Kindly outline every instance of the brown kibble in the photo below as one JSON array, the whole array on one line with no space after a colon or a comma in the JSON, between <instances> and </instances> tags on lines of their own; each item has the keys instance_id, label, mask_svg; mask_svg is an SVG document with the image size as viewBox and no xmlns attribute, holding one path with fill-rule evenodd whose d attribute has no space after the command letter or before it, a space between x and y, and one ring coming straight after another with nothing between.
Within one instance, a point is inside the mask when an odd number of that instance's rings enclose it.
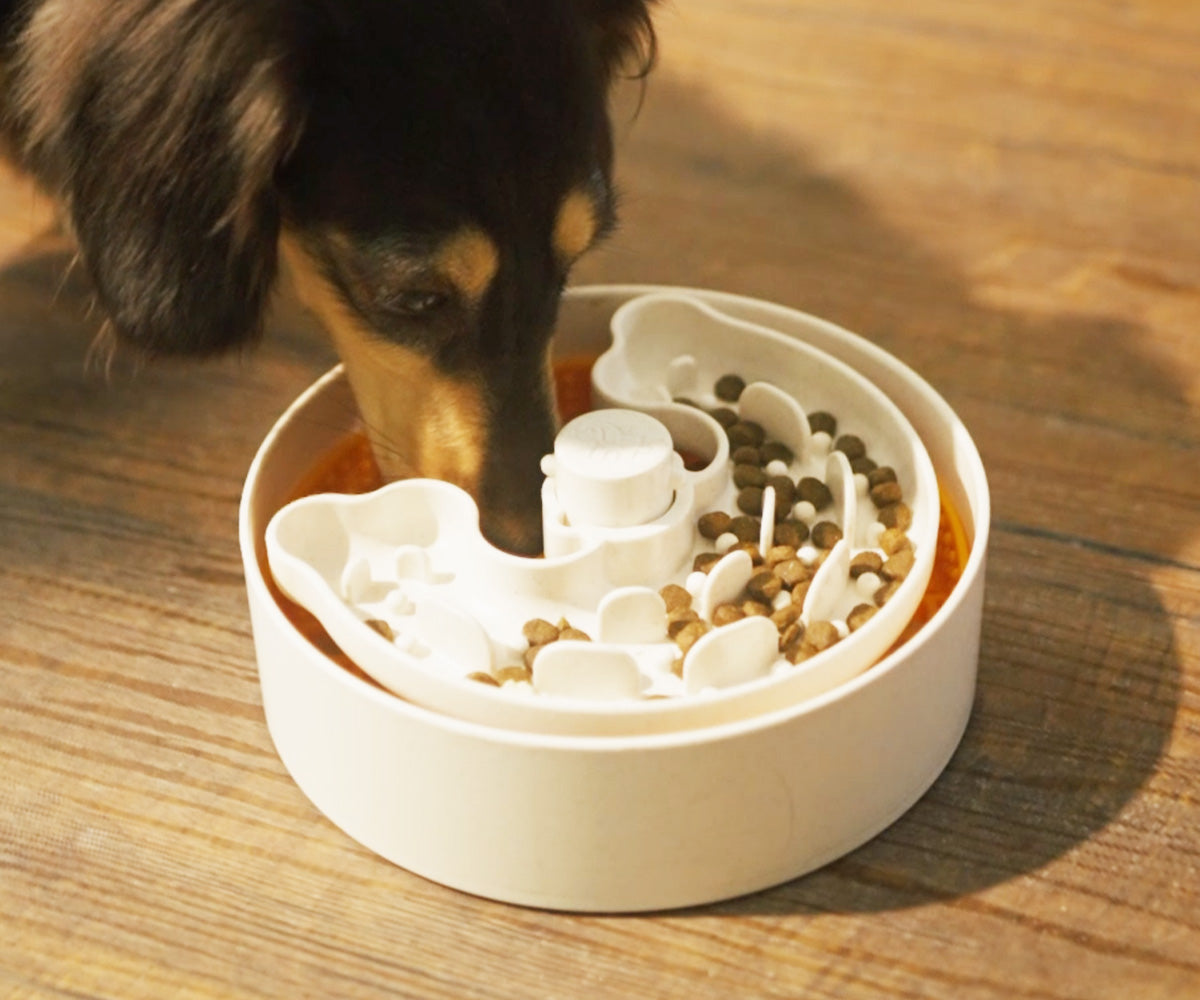
<instances>
[{"instance_id":1,"label":"brown kibble","mask_svg":"<svg viewBox=\"0 0 1200 1000\"><path fill-rule=\"evenodd\" d=\"M781 442L772 440L764 443L761 449L761 461L763 465L773 461L780 461L790 465L794 459L794 452Z\"/></svg>"},{"instance_id":2,"label":"brown kibble","mask_svg":"<svg viewBox=\"0 0 1200 1000\"><path fill-rule=\"evenodd\" d=\"M792 519L788 519L777 525L774 531L774 540L777 545L785 545L798 549L808 537L809 533L808 526L803 522Z\"/></svg>"},{"instance_id":3,"label":"brown kibble","mask_svg":"<svg viewBox=\"0 0 1200 1000\"><path fill-rule=\"evenodd\" d=\"M768 569L752 575L745 588L752 598L765 604L770 605L783 588L782 582L776 574Z\"/></svg>"},{"instance_id":4,"label":"brown kibble","mask_svg":"<svg viewBox=\"0 0 1200 1000\"><path fill-rule=\"evenodd\" d=\"M902 581L898 580L891 580L886 582L877 590L873 596L874 603L881 608L886 604L902 585Z\"/></svg>"},{"instance_id":5,"label":"brown kibble","mask_svg":"<svg viewBox=\"0 0 1200 1000\"><path fill-rule=\"evenodd\" d=\"M781 651L791 664L798 664L815 655L816 650L806 641L803 631Z\"/></svg>"},{"instance_id":6,"label":"brown kibble","mask_svg":"<svg viewBox=\"0 0 1200 1000\"><path fill-rule=\"evenodd\" d=\"M508 665L495 670L494 678L499 686L509 682L530 682L532 678L531 666L519 665Z\"/></svg>"},{"instance_id":7,"label":"brown kibble","mask_svg":"<svg viewBox=\"0 0 1200 1000\"><path fill-rule=\"evenodd\" d=\"M866 476L877 467L877 463L868 456L864 455L849 462L852 473L859 474Z\"/></svg>"},{"instance_id":8,"label":"brown kibble","mask_svg":"<svg viewBox=\"0 0 1200 1000\"><path fill-rule=\"evenodd\" d=\"M775 566L773 570L784 586L791 590L795 588L797 584L810 580L813 574L812 570L799 558L792 558Z\"/></svg>"},{"instance_id":9,"label":"brown kibble","mask_svg":"<svg viewBox=\"0 0 1200 1000\"><path fill-rule=\"evenodd\" d=\"M714 540L730 529L731 516L723 511L713 511L704 514L699 518L697 528L702 537L710 540Z\"/></svg>"},{"instance_id":10,"label":"brown kibble","mask_svg":"<svg viewBox=\"0 0 1200 1000\"><path fill-rule=\"evenodd\" d=\"M740 607L746 617L770 617L773 610L769 604L753 599L749 599L742 602Z\"/></svg>"},{"instance_id":11,"label":"brown kibble","mask_svg":"<svg viewBox=\"0 0 1200 1000\"><path fill-rule=\"evenodd\" d=\"M762 487L747 486L739 491L736 502L738 509L749 515L761 515L763 507L763 491Z\"/></svg>"},{"instance_id":12,"label":"brown kibble","mask_svg":"<svg viewBox=\"0 0 1200 1000\"><path fill-rule=\"evenodd\" d=\"M836 433L837 427L836 418L830 413L826 411L817 411L807 415L811 433L824 432L832 438Z\"/></svg>"},{"instance_id":13,"label":"brown kibble","mask_svg":"<svg viewBox=\"0 0 1200 1000\"><path fill-rule=\"evenodd\" d=\"M811 577L797 583L793 586L791 591L793 604L801 607L812 582Z\"/></svg>"},{"instance_id":14,"label":"brown kibble","mask_svg":"<svg viewBox=\"0 0 1200 1000\"><path fill-rule=\"evenodd\" d=\"M684 661L682 657L680 657L672 662L671 671L674 676L681 678L683 677L683 669Z\"/></svg>"},{"instance_id":15,"label":"brown kibble","mask_svg":"<svg viewBox=\"0 0 1200 1000\"><path fill-rule=\"evenodd\" d=\"M747 445L759 448L765 439L765 432L761 425L751 421L740 420L728 428L726 432L732 449Z\"/></svg>"},{"instance_id":16,"label":"brown kibble","mask_svg":"<svg viewBox=\"0 0 1200 1000\"><path fill-rule=\"evenodd\" d=\"M782 630L793 623L799 622L802 612L801 606L793 603L773 611L770 617L772 621L778 629Z\"/></svg>"},{"instance_id":17,"label":"brown kibble","mask_svg":"<svg viewBox=\"0 0 1200 1000\"><path fill-rule=\"evenodd\" d=\"M539 645L532 645L526 649L523 655L523 662L527 668L532 669L534 661L541 650L551 643L547 643Z\"/></svg>"},{"instance_id":18,"label":"brown kibble","mask_svg":"<svg viewBox=\"0 0 1200 1000\"><path fill-rule=\"evenodd\" d=\"M835 523L828 521L822 521L813 526L811 536L814 545L821 549L830 550L843 536L842 531Z\"/></svg>"},{"instance_id":19,"label":"brown kibble","mask_svg":"<svg viewBox=\"0 0 1200 1000\"><path fill-rule=\"evenodd\" d=\"M871 551L863 551L854 556L851 560L849 566L849 574L851 578L856 579L864 573L870 572L878 574L883 564L883 559L878 553Z\"/></svg>"},{"instance_id":20,"label":"brown kibble","mask_svg":"<svg viewBox=\"0 0 1200 1000\"><path fill-rule=\"evenodd\" d=\"M893 555L901 550L911 548L911 542L903 530L898 528L888 528L880 534L879 545L887 555Z\"/></svg>"},{"instance_id":21,"label":"brown kibble","mask_svg":"<svg viewBox=\"0 0 1200 1000\"><path fill-rule=\"evenodd\" d=\"M869 486L873 488L885 482L892 482L897 481L897 475L894 469L890 466L878 466L867 474L868 482Z\"/></svg>"},{"instance_id":22,"label":"brown kibble","mask_svg":"<svg viewBox=\"0 0 1200 1000\"><path fill-rule=\"evenodd\" d=\"M846 621L847 625L852 632L861 627L875 615L878 609L873 605L862 603L854 607L847 616Z\"/></svg>"},{"instance_id":23,"label":"brown kibble","mask_svg":"<svg viewBox=\"0 0 1200 1000\"><path fill-rule=\"evenodd\" d=\"M525 623L522 630L523 635L531 646L543 645L554 641L559 638L560 629L544 619L536 618Z\"/></svg>"},{"instance_id":24,"label":"brown kibble","mask_svg":"<svg viewBox=\"0 0 1200 1000\"><path fill-rule=\"evenodd\" d=\"M695 556L692 568L693 572L700 572L707 573L723 557L717 553L700 553Z\"/></svg>"},{"instance_id":25,"label":"brown kibble","mask_svg":"<svg viewBox=\"0 0 1200 1000\"><path fill-rule=\"evenodd\" d=\"M712 624L717 627L731 624L744 618L745 614L738 606L731 603L724 603L714 607L712 615Z\"/></svg>"},{"instance_id":26,"label":"brown kibble","mask_svg":"<svg viewBox=\"0 0 1200 1000\"><path fill-rule=\"evenodd\" d=\"M796 484L792 479L786 476L771 476L765 480L766 485L774 488L777 498L776 502L777 520L782 520L789 514L796 497ZM783 516L778 516L781 511Z\"/></svg>"},{"instance_id":27,"label":"brown kibble","mask_svg":"<svg viewBox=\"0 0 1200 1000\"><path fill-rule=\"evenodd\" d=\"M693 600L691 593L685 588L678 584L670 583L660 589L659 594L663 598L668 614L674 611L691 608Z\"/></svg>"},{"instance_id":28,"label":"brown kibble","mask_svg":"<svg viewBox=\"0 0 1200 1000\"><path fill-rule=\"evenodd\" d=\"M484 671L475 671L467 674L467 679L476 682L481 683L487 686L500 687L500 682L492 674Z\"/></svg>"},{"instance_id":29,"label":"brown kibble","mask_svg":"<svg viewBox=\"0 0 1200 1000\"><path fill-rule=\"evenodd\" d=\"M766 485L768 478L766 474L760 466L748 464L739 464L734 467L732 479L735 485L740 489L748 487L756 487L760 489Z\"/></svg>"},{"instance_id":30,"label":"brown kibble","mask_svg":"<svg viewBox=\"0 0 1200 1000\"><path fill-rule=\"evenodd\" d=\"M686 608L670 613L667 618L667 631L668 637L673 638L687 625L700 619L698 614L694 609Z\"/></svg>"},{"instance_id":31,"label":"brown kibble","mask_svg":"<svg viewBox=\"0 0 1200 1000\"><path fill-rule=\"evenodd\" d=\"M578 629L568 626L560 631L559 640L591 641L591 637L586 633Z\"/></svg>"},{"instance_id":32,"label":"brown kibble","mask_svg":"<svg viewBox=\"0 0 1200 1000\"><path fill-rule=\"evenodd\" d=\"M832 493L827 485L817 477L802 477L798 482L795 495L798 500L810 502L818 512L833 503Z\"/></svg>"},{"instance_id":33,"label":"brown kibble","mask_svg":"<svg viewBox=\"0 0 1200 1000\"><path fill-rule=\"evenodd\" d=\"M773 568L779 564L796 558L796 547L785 544L776 544L769 549L764 558L765 565Z\"/></svg>"},{"instance_id":34,"label":"brown kibble","mask_svg":"<svg viewBox=\"0 0 1200 1000\"><path fill-rule=\"evenodd\" d=\"M912 548L900 550L890 557L883 563L880 574L885 580L902 580L910 573L915 562L915 556Z\"/></svg>"},{"instance_id":35,"label":"brown kibble","mask_svg":"<svg viewBox=\"0 0 1200 1000\"><path fill-rule=\"evenodd\" d=\"M719 399L729 402L736 402L740 397L746 386L745 379L735 374L727 374L720 377L714 385L714 395Z\"/></svg>"},{"instance_id":36,"label":"brown kibble","mask_svg":"<svg viewBox=\"0 0 1200 1000\"><path fill-rule=\"evenodd\" d=\"M805 630L802 622L797 619L780 626L778 650L786 654L789 649L796 646L803 640Z\"/></svg>"},{"instance_id":37,"label":"brown kibble","mask_svg":"<svg viewBox=\"0 0 1200 1000\"><path fill-rule=\"evenodd\" d=\"M764 561L757 544L753 542L741 542L733 547L730 551L745 551L751 558L753 566L763 565Z\"/></svg>"},{"instance_id":38,"label":"brown kibble","mask_svg":"<svg viewBox=\"0 0 1200 1000\"><path fill-rule=\"evenodd\" d=\"M390 642L395 640L395 634L391 626L387 621L379 619L366 619L364 624Z\"/></svg>"},{"instance_id":39,"label":"brown kibble","mask_svg":"<svg viewBox=\"0 0 1200 1000\"><path fill-rule=\"evenodd\" d=\"M744 445L732 451L730 457L735 466L745 464L760 466L764 464L760 450L754 446Z\"/></svg>"},{"instance_id":40,"label":"brown kibble","mask_svg":"<svg viewBox=\"0 0 1200 1000\"><path fill-rule=\"evenodd\" d=\"M912 510L901 501L880 509L877 515L878 520L887 528L897 528L905 532L912 524Z\"/></svg>"},{"instance_id":41,"label":"brown kibble","mask_svg":"<svg viewBox=\"0 0 1200 1000\"><path fill-rule=\"evenodd\" d=\"M706 622L698 620L686 624L673 638L681 650L685 654L697 641L711 630L711 626Z\"/></svg>"},{"instance_id":42,"label":"brown kibble","mask_svg":"<svg viewBox=\"0 0 1200 1000\"><path fill-rule=\"evenodd\" d=\"M899 483L893 480L880 483L870 489L869 494L871 500L878 509L900 502L903 496L902 490Z\"/></svg>"},{"instance_id":43,"label":"brown kibble","mask_svg":"<svg viewBox=\"0 0 1200 1000\"><path fill-rule=\"evenodd\" d=\"M733 534L741 542L756 542L759 537L762 522L759 518L746 515L740 515L732 519L726 530Z\"/></svg>"},{"instance_id":44,"label":"brown kibble","mask_svg":"<svg viewBox=\"0 0 1200 1000\"><path fill-rule=\"evenodd\" d=\"M858 436L847 434L836 439L833 450L841 451L846 457L851 462L866 455L867 450L864 442Z\"/></svg>"},{"instance_id":45,"label":"brown kibble","mask_svg":"<svg viewBox=\"0 0 1200 1000\"><path fill-rule=\"evenodd\" d=\"M726 431L741 419L736 411L728 407L719 407L708 412Z\"/></svg>"},{"instance_id":46,"label":"brown kibble","mask_svg":"<svg viewBox=\"0 0 1200 1000\"><path fill-rule=\"evenodd\" d=\"M840 637L836 628L831 622L822 620L810 623L806 629L805 641L819 651L823 651L837 642Z\"/></svg>"}]
</instances>

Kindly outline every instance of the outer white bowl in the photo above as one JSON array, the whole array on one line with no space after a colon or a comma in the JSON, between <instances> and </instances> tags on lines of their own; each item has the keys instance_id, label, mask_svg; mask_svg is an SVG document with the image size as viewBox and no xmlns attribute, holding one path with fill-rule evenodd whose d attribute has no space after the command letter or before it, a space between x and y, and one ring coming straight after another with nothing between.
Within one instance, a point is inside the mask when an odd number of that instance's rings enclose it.
<instances>
[{"instance_id":1,"label":"outer white bowl","mask_svg":"<svg viewBox=\"0 0 1200 1000\"><path fill-rule=\"evenodd\" d=\"M785 882L841 856L883 830L921 796L947 764L967 723L974 694L990 511L986 479L977 450L956 414L919 376L874 345L836 326L784 307L724 293L693 291L728 314L797 336L845 361L877 384L912 422L972 540L968 564L949 600L919 634L870 670L822 696L739 722L664 734L586 737L520 733L453 719L413 705L356 677L322 655L293 627L267 588L263 536L269 518L287 501L304 472L351 429L354 409L348 384L336 368L298 398L264 440L247 476L240 512L240 538L267 725L283 763L312 802L350 837L408 870L457 889L507 902L574 911L640 911L708 903ZM570 290L563 303L555 349L562 355L600 352L609 345L609 318L626 299L655 289L648 286L596 286Z\"/></svg>"}]
</instances>

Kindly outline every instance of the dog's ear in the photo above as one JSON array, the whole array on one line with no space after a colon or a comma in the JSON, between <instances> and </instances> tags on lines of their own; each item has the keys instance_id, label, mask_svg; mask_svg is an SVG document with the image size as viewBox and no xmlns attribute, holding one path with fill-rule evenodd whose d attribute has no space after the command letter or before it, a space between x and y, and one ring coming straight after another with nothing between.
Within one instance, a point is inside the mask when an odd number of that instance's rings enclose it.
<instances>
[{"instance_id":1,"label":"dog's ear","mask_svg":"<svg viewBox=\"0 0 1200 1000\"><path fill-rule=\"evenodd\" d=\"M634 77L645 77L654 65L656 54L656 40L651 19L651 8L657 0L583 0L585 14L593 28L600 59L606 75L610 78L626 65L634 65Z\"/></svg>"},{"instance_id":2,"label":"dog's ear","mask_svg":"<svg viewBox=\"0 0 1200 1000\"><path fill-rule=\"evenodd\" d=\"M97 296L118 337L152 354L212 354L250 341L258 334L276 272L280 209L274 186L275 171L299 137L303 117L292 81L284 4L270 17L272 5L213 0L172 4L77 0L43 4L26 25L16 72L16 108L25 164L63 203Z\"/></svg>"}]
</instances>

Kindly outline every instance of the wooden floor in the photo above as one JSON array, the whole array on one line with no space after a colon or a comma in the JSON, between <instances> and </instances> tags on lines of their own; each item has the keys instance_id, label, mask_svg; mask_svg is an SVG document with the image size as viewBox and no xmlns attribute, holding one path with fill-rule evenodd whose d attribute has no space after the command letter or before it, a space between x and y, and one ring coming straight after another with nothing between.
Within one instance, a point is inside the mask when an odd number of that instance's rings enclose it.
<instances>
[{"instance_id":1,"label":"wooden floor","mask_svg":"<svg viewBox=\"0 0 1200 1000\"><path fill-rule=\"evenodd\" d=\"M815 874L753 897L684 913L594 919L523 910L459 895L379 860L331 827L293 785L274 753L263 721L236 540L238 490L258 441L284 406L333 360L325 341L285 295L265 345L253 356L198 367L94 368L85 363L97 323L47 211L18 180L0 183L0 996L18 998L759 998L1194 998L1200 996L1200 12L1177 0L909 0L678 0L659 14L662 60L635 119L631 94L620 104L625 224L615 241L580 267L577 281L671 282L747 293L805 309L864 333L923 373L968 423L989 471L995 512L976 709L960 749L925 799L874 841Z\"/></svg>"}]
</instances>

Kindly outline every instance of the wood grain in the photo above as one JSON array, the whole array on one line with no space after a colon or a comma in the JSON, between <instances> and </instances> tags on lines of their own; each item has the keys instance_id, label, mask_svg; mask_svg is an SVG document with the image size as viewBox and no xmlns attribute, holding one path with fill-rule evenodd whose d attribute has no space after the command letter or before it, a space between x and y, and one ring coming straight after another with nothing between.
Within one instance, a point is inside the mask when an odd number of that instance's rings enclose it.
<instances>
[{"instance_id":1,"label":"wood grain","mask_svg":"<svg viewBox=\"0 0 1200 1000\"><path fill-rule=\"evenodd\" d=\"M670 915L586 918L505 907L439 888L373 857L320 817L281 769L263 723L236 544L238 489L256 445L281 409L333 360L324 339L285 292L267 339L255 355L202 365L134 368L120 356L107 374L85 364L97 321L48 208L19 178L0 176L0 993L12 998L522 997L1183 999L1200 995L1200 413L1200 22L1192 5L1161 0L1018 0L1005 4L867 0L688 0L660 11L661 62L636 116L637 87L620 101L624 228L579 268L577 281L661 281L750 293L824 315L870 337L920 370L968 422L988 466L995 510L977 706L953 763L919 804L875 841L815 874L745 900Z\"/></svg>"}]
</instances>

